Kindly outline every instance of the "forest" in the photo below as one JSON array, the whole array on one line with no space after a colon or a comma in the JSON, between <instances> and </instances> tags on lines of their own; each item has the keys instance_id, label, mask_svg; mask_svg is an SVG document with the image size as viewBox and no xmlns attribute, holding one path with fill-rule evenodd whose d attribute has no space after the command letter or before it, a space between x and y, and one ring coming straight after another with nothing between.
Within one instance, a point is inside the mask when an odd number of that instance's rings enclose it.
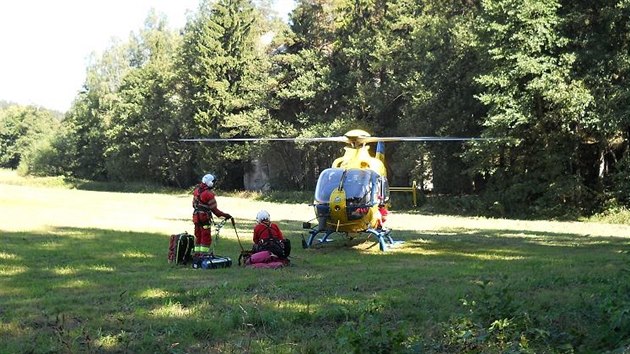
<instances>
[{"instance_id":1,"label":"forest","mask_svg":"<svg viewBox=\"0 0 630 354\"><path fill-rule=\"evenodd\" d=\"M22 175L74 177L97 181L147 182L181 188L193 186L206 171L218 174L223 189L243 189L243 177L258 165L268 171L270 188L278 190L313 190L320 171L342 152L341 146L330 144L289 144L284 142L241 144L179 142L180 138L287 137L337 136L357 127L377 136L442 136L490 138L472 142L389 143L386 147L390 184L409 185L413 179L434 195L474 196L479 213L493 216L574 217L630 206L630 0L352 0L298 0L287 24L272 15L267 4L248 0L202 0L183 28L170 28L164 15L151 12L139 30L90 59L83 87L67 112L60 113L41 108L0 102L0 168L18 169Z\"/></svg>"}]
</instances>

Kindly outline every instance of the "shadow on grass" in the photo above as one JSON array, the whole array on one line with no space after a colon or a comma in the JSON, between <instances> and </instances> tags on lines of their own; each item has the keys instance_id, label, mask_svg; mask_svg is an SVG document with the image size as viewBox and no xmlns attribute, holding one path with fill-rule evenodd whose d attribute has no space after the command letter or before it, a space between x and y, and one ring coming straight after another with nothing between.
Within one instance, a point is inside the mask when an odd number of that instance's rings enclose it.
<instances>
[{"instance_id":1,"label":"shadow on grass","mask_svg":"<svg viewBox=\"0 0 630 354\"><path fill-rule=\"evenodd\" d=\"M331 352L339 349L336 328L345 322L359 323L366 314L375 313L383 324L404 323L408 335L436 333L433 324L445 321L459 310L459 299L476 288L476 283L483 279L499 282L509 279L514 296L531 293L531 287L550 290L569 299L552 311L562 312L564 306L576 305L574 291L601 292L615 279L617 270L628 264L629 240L507 230L462 230L439 234L405 232L396 236L406 242L401 247L383 253L362 243L352 245L330 244L318 249L301 250L298 229L289 228L293 221L279 221L293 242L292 267L278 270L243 269L235 264L227 269L199 270L167 264L168 235L95 229L57 228L44 232L4 232L0 257L0 317L5 324L0 332L0 351L61 352L168 352L176 349L184 352L223 351L242 352L296 345L308 350ZM241 248L235 238L221 238L215 244L215 253L237 259ZM244 247L250 244L250 232L239 236ZM538 303L531 307L535 317L537 308L546 306Z\"/></svg>"}]
</instances>

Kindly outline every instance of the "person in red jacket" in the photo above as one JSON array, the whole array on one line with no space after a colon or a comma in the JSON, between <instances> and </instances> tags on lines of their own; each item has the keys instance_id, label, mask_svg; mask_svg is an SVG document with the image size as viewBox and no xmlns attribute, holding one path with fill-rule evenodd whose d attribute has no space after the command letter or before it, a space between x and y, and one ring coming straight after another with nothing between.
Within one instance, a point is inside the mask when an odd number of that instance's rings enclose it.
<instances>
[{"instance_id":1,"label":"person in red jacket","mask_svg":"<svg viewBox=\"0 0 630 354\"><path fill-rule=\"evenodd\" d=\"M254 228L253 235L253 251L256 252L264 250L270 251L280 258L285 259L289 256L291 248L289 240L285 239L277 224L270 222L270 215L266 210L262 210L257 213L256 218L257 223Z\"/></svg>"},{"instance_id":2,"label":"person in red jacket","mask_svg":"<svg viewBox=\"0 0 630 354\"><path fill-rule=\"evenodd\" d=\"M212 242L211 233L212 214L227 219L232 219L231 215L218 209L214 193L212 190L215 184L216 179L214 175L210 174L203 175L201 183L197 185L193 193L193 200L192 204L194 209L192 218L195 228L194 234L195 236L195 246L192 252L197 255L206 253L210 253L210 246Z\"/></svg>"},{"instance_id":3,"label":"person in red jacket","mask_svg":"<svg viewBox=\"0 0 630 354\"><path fill-rule=\"evenodd\" d=\"M254 228L253 235L253 242L255 245L260 243L267 239L273 237L279 240L284 240L283 235L277 224L270 222L270 214L266 210L262 210L257 213L256 218L257 223Z\"/></svg>"}]
</instances>

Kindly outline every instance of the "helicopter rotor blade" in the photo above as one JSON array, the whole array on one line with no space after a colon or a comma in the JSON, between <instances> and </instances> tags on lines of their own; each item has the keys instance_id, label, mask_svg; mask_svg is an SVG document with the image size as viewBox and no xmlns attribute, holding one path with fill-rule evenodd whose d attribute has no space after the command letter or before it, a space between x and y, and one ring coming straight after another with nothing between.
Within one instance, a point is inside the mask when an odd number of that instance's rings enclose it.
<instances>
[{"instance_id":1,"label":"helicopter rotor blade","mask_svg":"<svg viewBox=\"0 0 630 354\"><path fill-rule=\"evenodd\" d=\"M466 137L437 137L433 136L415 137L374 137L370 136L370 137L361 138L357 139L357 142L365 144L367 143L380 142L403 142L407 141L414 142L427 142L450 141L479 141L494 140L490 138Z\"/></svg>"},{"instance_id":2,"label":"helicopter rotor blade","mask_svg":"<svg viewBox=\"0 0 630 354\"><path fill-rule=\"evenodd\" d=\"M365 135L351 134L347 134L343 136L327 137L305 137L283 138L278 137L258 138L188 138L178 139L182 142L252 142L277 141L300 142L340 142L352 145L354 146L376 142L428 142L451 141L480 141L495 140L492 138L466 137L438 137L434 136L414 137L374 137L366 133Z\"/></svg>"},{"instance_id":3,"label":"helicopter rotor blade","mask_svg":"<svg viewBox=\"0 0 630 354\"><path fill-rule=\"evenodd\" d=\"M187 138L179 139L179 141L184 142L248 142L271 141L278 141L301 142L341 142L348 143L350 142L348 138L344 136L340 136L336 137L316 137L310 138L306 137L286 138Z\"/></svg>"}]
</instances>

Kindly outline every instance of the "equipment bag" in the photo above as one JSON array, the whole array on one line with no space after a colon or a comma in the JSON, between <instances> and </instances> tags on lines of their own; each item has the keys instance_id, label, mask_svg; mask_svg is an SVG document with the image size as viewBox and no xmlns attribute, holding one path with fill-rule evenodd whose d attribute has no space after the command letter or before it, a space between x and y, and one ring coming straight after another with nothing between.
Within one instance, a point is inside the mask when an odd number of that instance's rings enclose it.
<instances>
[{"instance_id":1,"label":"equipment bag","mask_svg":"<svg viewBox=\"0 0 630 354\"><path fill-rule=\"evenodd\" d=\"M209 254L206 254L194 257L192 263L192 267L195 269L208 269L227 268L232 265L232 261L230 257L226 257Z\"/></svg>"},{"instance_id":2,"label":"equipment bag","mask_svg":"<svg viewBox=\"0 0 630 354\"><path fill-rule=\"evenodd\" d=\"M244 265L248 267L255 268L264 268L275 269L287 266L291 263L288 259L282 259L278 257L270 251L261 251L253 254L246 260Z\"/></svg>"},{"instance_id":3,"label":"equipment bag","mask_svg":"<svg viewBox=\"0 0 630 354\"><path fill-rule=\"evenodd\" d=\"M170 237L168 257L168 262L180 265L181 264L188 264L192 259L192 251L194 247L195 241L194 236L184 232L185 233L171 235Z\"/></svg>"},{"instance_id":4,"label":"equipment bag","mask_svg":"<svg viewBox=\"0 0 630 354\"><path fill-rule=\"evenodd\" d=\"M260 243L253 246L253 252L268 251L272 253L281 259L285 259L289 257L291 251L291 247L290 240L286 239L280 240L274 237L270 237L265 239Z\"/></svg>"}]
</instances>

